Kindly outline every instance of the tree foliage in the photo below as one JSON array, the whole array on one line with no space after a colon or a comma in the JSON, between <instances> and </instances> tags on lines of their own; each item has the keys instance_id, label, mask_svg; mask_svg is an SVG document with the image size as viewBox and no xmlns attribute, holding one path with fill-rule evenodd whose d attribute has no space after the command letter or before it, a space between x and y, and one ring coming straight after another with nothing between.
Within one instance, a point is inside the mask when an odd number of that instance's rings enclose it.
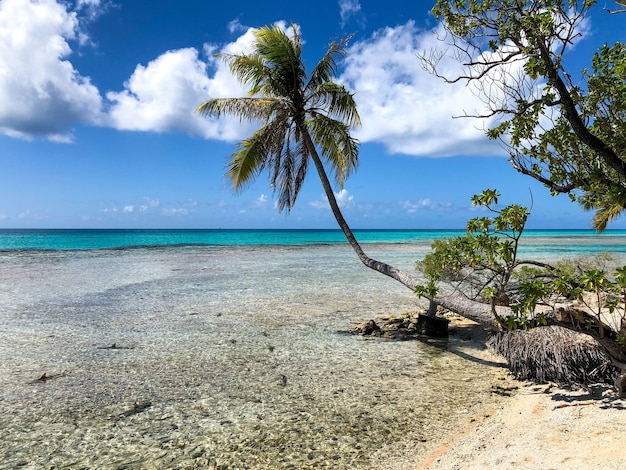
<instances>
[{"instance_id":1,"label":"tree foliage","mask_svg":"<svg viewBox=\"0 0 626 470\"><path fill-rule=\"evenodd\" d=\"M278 209L289 211L293 207L306 176L310 160L318 158L317 150L339 186L343 186L346 178L358 167L358 141L351 137L350 129L361 124L353 96L345 87L332 81L337 68L337 58L344 54L347 38L333 44L308 76L301 56L302 46L298 29L293 25L290 36L276 25L257 29L252 54L221 54L224 59L240 82L249 87L249 96L238 98L212 98L199 105L196 111L205 116L229 114L245 120L261 121L262 125L252 136L240 142L236 151L231 156L227 166L227 176L236 191L242 189L264 170L268 172L271 185L278 194Z\"/></svg>"},{"instance_id":2,"label":"tree foliage","mask_svg":"<svg viewBox=\"0 0 626 470\"><path fill-rule=\"evenodd\" d=\"M560 304L577 301L588 315L584 321L593 325L602 339L605 332L606 311L616 312L621 320L619 324L611 326L613 336L621 344L626 330L626 266L617 269L610 275L602 268L608 255L597 257L591 261L560 262L553 265L535 260L520 259L519 252L525 227L530 211L525 207L515 204L497 209L499 194L496 190L486 190L472 197L472 203L487 210L492 215L470 219L465 235L437 240L432 243L432 251L417 263L417 268L429 279L429 284L415 289L418 296L432 298L437 295L440 286L447 285L471 299L489 303L492 314L501 327L508 330L525 329L548 324L549 315L553 317ZM495 306L509 306L507 315L499 315Z\"/></svg>"},{"instance_id":3,"label":"tree foliage","mask_svg":"<svg viewBox=\"0 0 626 470\"><path fill-rule=\"evenodd\" d=\"M568 54L585 31L594 0L438 0L432 12L442 23L451 49L422 55L422 61L426 68L439 76L438 67L443 55L452 51L464 67L464 72L456 76L441 76L449 82L469 81L487 105L488 111L472 116L494 118L497 123L486 132L490 139L500 139L509 151L511 163L516 170L534 178L548 187L553 194L567 194L586 209L595 211L593 222L596 229L602 230L626 208L626 44L619 42L604 45L595 53L588 68L577 72L568 66Z\"/></svg>"},{"instance_id":4,"label":"tree foliage","mask_svg":"<svg viewBox=\"0 0 626 470\"><path fill-rule=\"evenodd\" d=\"M530 211L525 207L515 204L500 209L496 208L500 194L495 190L488 189L472 197L472 204L484 208L493 215L474 218L467 222L467 232L461 236L436 240L432 243L432 251L417 263L417 267L429 280L430 291L423 289L415 291L420 296L427 296L433 292L437 282L445 282L472 299L490 302L492 313L503 327L510 328L505 319L501 318L496 311L496 305L506 305L519 314L515 318L522 319L527 310L532 312L538 300L545 296L537 293L543 288L532 281L521 285L512 283L512 278L522 266L531 265L544 268L548 265L534 261L520 260L518 256L519 245Z\"/></svg>"}]
</instances>

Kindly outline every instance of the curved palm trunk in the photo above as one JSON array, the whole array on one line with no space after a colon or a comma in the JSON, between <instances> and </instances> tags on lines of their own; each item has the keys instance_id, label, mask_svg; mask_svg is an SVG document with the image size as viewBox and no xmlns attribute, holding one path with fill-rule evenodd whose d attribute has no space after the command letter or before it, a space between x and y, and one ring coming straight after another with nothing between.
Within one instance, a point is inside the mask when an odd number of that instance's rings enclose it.
<instances>
[{"instance_id":1,"label":"curved palm trunk","mask_svg":"<svg viewBox=\"0 0 626 470\"><path fill-rule=\"evenodd\" d=\"M359 258L365 266L392 278L414 291L417 286L425 284L419 278L396 268L390 265L371 258L364 252L342 214L320 157L306 128L302 134L316 168L324 190L336 221ZM490 310L490 306L479 302L472 301L458 294L441 292L431 301L431 306L429 310L434 311L434 306L439 305L464 317L477 322L490 329L499 330L499 326Z\"/></svg>"},{"instance_id":2,"label":"curved palm trunk","mask_svg":"<svg viewBox=\"0 0 626 470\"><path fill-rule=\"evenodd\" d=\"M419 285L423 285L422 281L414 276L385 263L370 258L364 252L344 218L339 207L321 160L306 130L303 134L334 215L338 223L350 244L353 248L364 265L398 281L413 291ZM431 308L440 305L449 310L478 323L487 329L495 331L502 330L495 318L490 305L472 300L453 292L440 292L431 302ZM626 371L626 354L623 350L616 348L612 341L590 331L583 333L573 324L554 320L550 323L575 331L580 334L588 334L594 338L603 345L614 366ZM513 313L509 307L495 306L496 312L500 317L505 317Z\"/></svg>"}]
</instances>

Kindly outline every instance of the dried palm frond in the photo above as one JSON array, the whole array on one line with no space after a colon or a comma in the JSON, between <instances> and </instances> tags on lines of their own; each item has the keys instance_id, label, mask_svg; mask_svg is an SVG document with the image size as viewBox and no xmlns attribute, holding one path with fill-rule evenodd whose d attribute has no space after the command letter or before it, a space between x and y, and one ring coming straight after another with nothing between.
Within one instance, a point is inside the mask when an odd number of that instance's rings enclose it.
<instances>
[{"instance_id":1,"label":"dried palm frond","mask_svg":"<svg viewBox=\"0 0 626 470\"><path fill-rule=\"evenodd\" d=\"M493 351L502 355L507 361L510 369L516 378L523 380L530 380L542 383L553 382L563 386L570 386L597 383L613 384L620 373L619 369L613 365L602 345L591 336L558 326L535 327L527 331L518 330L514 332L500 332L490 338L487 344Z\"/></svg>"}]
</instances>

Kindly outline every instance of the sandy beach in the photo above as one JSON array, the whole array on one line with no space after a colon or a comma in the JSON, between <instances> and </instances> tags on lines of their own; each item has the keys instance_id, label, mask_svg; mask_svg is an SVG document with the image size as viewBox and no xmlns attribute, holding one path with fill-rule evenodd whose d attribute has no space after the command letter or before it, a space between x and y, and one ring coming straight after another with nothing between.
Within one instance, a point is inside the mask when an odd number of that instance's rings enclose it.
<instances>
[{"instance_id":1,"label":"sandy beach","mask_svg":"<svg viewBox=\"0 0 626 470\"><path fill-rule=\"evenodd\" d=\"M626 435L626 400L618 397L616 392L608 385L595 385L581 390L566 390L550 384L537 384L516 381L507 374L503 373L501 390L510 392L511 396L505 400L494 405L484 407L477 415L469 416L458 433L450 436L424 458L415 470L469 470L500 469L558 470L620 469L626 467L626 453L623 448Z\"/></svg>"}]
</instances>

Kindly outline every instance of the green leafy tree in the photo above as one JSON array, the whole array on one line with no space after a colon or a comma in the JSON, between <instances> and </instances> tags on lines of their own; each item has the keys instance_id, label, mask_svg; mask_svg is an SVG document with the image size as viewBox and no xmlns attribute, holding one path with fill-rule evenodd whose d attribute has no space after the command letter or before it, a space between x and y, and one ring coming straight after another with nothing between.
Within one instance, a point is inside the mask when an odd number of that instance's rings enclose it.
<instances>
[{"instance_id":1,"label":"green leafy tree","mask_svg":"<svg viewBox=\"0 0 626 470\"><path fill-rule=\"evenodd\" d=\"M480 217L472 219L467 223L467 232L462 236L441 239L433 242L432 251L417 264L418 269L423 272L430 281L429 289L420 289L415 292L422 297L436 290L437 283L445 282L469 298L488 302L493 316L501 326L510 329L530 327L526 314L533 314L537 303L549 297L550 291L542 279L546 277L555 278L554 269L546 264L530 260L520 260L518 256L520 241L530 212L526 207L514 204L500 209L496 208L500 194L495 190L490 189L472 197L472 205L485 207L494 217ZM517 271L530 265L545 272L534 271L533 277L528 276L520 282L518 278L513 279ZM502 317L496 310L496 306L510 306L510 314Z\"/></svg>"},{"instance_id":2,"label":"green leafy tree","mask_svg":"<svg viewBox=\"0 0 626 470\"><path fill-rule=\"evenodd\" d=\"M568 54L585 27L585 22L596 2L592 0L437 0L432 13L443 24L450 47L447 51L435 51L423 54L422 61L426 68L450 82L467 81L475 85L476 92L487 105L488 111L472 116L495 119L496 124L487 131L488 137L501 140L509 151L511 164L517 171L530 176L547 186L553 194L567 194L586 209L595 211L593 222L596 229L604 230L609 223L621 214L626 206L626 45L620 42L603 46L595 53L588 68L577 73L568 66ZM456 76L443 76L438 72L440 59L451 50L464 67L464 72Z\"/></svg>"}]
</instances>

